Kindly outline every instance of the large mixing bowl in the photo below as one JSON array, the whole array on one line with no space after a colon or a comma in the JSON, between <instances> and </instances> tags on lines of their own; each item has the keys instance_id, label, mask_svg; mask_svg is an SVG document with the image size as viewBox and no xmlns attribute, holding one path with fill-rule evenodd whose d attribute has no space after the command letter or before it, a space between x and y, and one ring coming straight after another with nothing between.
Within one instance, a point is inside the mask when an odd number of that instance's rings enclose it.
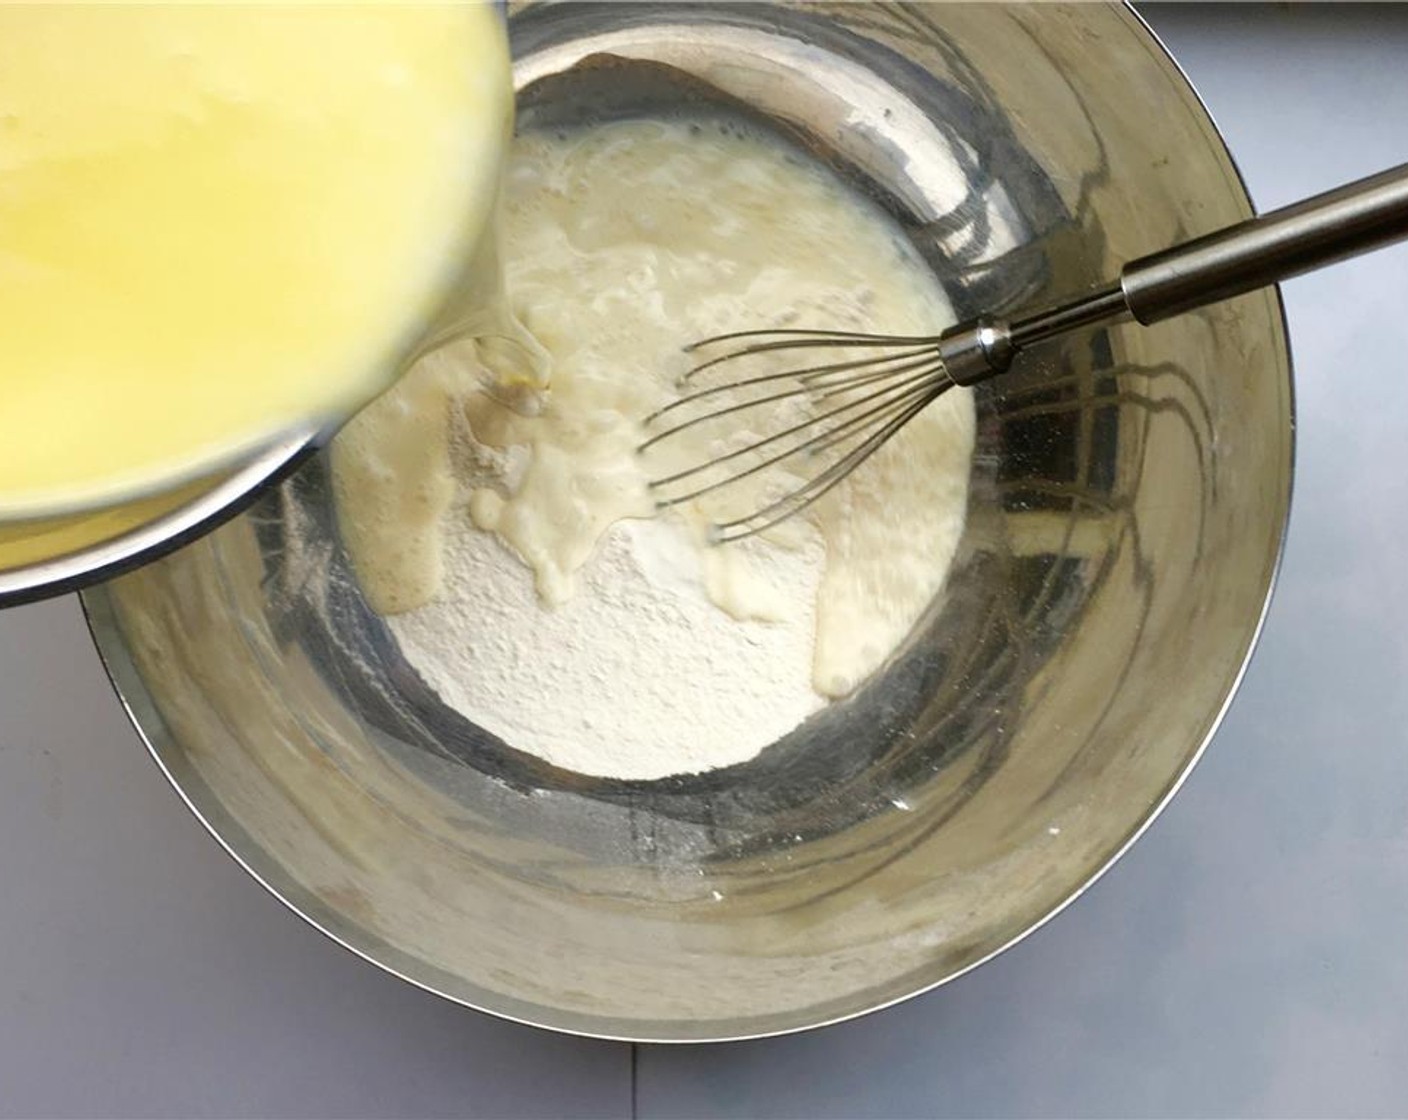
<instances>
[{"instance_id":1,"label":"large mixing bowl","mask_svg":"<svg viewBox=\"0 0 1408 1120\"><path fill-rule=\"evenodd\" d=\"M1292 453L1291 381L1279 299L1268 291L1161 325L1093 330L1026 355L1008 378L981 389L967 526L948 585L892 662L872 681L743 765L691 778L620 783L558 771L447 708L405 662L389 629L364 604L337 533L321 457L213 536L86 596L95 635L116 684L161 765L214 834L272 891L333 938L394 973L453 999L521 1021L587 1034L646 1040L724 1039L795 1030L862 1013L950 979L1018 939L1067 904L1143 830L1185 776L1227 705L1264 615L1287 515ZM546 5L513 16L523 128L720 101L773 122L888 206L926 256L961 313L1007 309L1081 291L1116 272L1118 263L1249 215L1251 206L1223 142L1186 80L1133 12L1116 6Z\"/></svg>"}]
</instances>

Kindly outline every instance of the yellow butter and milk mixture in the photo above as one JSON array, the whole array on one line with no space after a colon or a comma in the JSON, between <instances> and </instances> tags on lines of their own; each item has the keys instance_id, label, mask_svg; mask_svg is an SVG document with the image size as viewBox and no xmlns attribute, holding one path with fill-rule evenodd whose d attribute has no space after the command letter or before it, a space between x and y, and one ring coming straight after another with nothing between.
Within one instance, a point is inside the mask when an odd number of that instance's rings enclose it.
<instances>
[{"instance_id":1,"label":"yellow butter and milk mixture","mask_svg":"<svg viewBox=\"0 0 1408 1120\"><path fill-rule=\"evenodd\" d=\"M292 426L340 417L383 387L490 217L513 106L502 20L490 6L425 4L311 5L279 4L0 4L0 517L51 514L115 500L215 466Z\"/></svg>"}]
</instances>

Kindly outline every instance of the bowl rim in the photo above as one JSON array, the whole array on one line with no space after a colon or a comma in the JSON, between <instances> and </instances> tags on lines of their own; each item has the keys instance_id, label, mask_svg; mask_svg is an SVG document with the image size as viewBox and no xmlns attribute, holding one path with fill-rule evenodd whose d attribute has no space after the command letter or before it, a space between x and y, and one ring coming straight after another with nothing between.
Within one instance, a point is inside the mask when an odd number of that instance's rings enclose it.
<instances>
[{"instance_id":1,"label":"bowl rim","mask_svg":"<svg viewBox=\"0 0 1408 1120\"><path fill-rule=\"evenodd\" d=\"M867 1006L809 1021L709 1033L628 1032L586 1028L515 1013L443 990L358 946L300 906L288 888L274 885L208 818L167 763L155 739L166 734L163 724L149 734L119 678L135 672L114 618L107 588L99 584L78 595L87 627L104 670L128 718L153 761L192 814L221 847L251 877L296 916L336 944L380 970L433 995L501 1020L570 1036L617 1042L681 1045L738 1042L788 1036L861 1019L936 990L968 974L1012 948L1061 914L1106 874L1146 832L1180 790L1216 735L1242 684L1263 632L1283 564L1293 501L1296 441L1294 365L1286 307L1278 284L1265 289L1272 300L1272 327L1279 335L1284 362L1286 401L1285 501L1276 530L1276 545L1260 607L1239 665L1207 729L1161 795L1119 845L1047 912L989 951L940 978ZM1123 0L1119 6L1155 49L1154 54L1188 90L1209 125L1247 206L1255 213L1255 205L1243 172L1205 100L1170 50L1129 0ZM270 484L292 473L317 446L306 436L286 443L258 461ZM248 494L192 523L173 548L205 533L244 508L264 487L244 476ZM159 553L131 553L103 573L111 576ZM0 607L7 603L4 573L0 573ZM761 1023L775 1016L755 1015L739 1021ZM253 463L246 470L258 474Z\"/></svg>"},{"instance_id":2,"label":"bowl rim","mask_svg":"<svg viewBox=\"0 0 1408 1120\"><path fill-rule=\"evenodd\" d=\"M0 609L62 595L114 577L171 552L208 533L245 510L269 487L289 476L326 441L323 431L306 429L279 439L213 482L193 498L126 531L66 553L0 570Z\"/></svg>"}]
</instances>

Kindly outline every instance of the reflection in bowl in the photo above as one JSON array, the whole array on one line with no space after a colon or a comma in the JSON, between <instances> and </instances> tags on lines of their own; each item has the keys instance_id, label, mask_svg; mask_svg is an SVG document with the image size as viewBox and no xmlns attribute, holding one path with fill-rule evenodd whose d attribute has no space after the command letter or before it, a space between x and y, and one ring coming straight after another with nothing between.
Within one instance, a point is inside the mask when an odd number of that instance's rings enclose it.
<instances>
[{"instance_id":1,"label":"reflection in bowl","mask_svg":"<svg viewBox=\"0 0 1408 1120\"><path fill-rule=\"evenodd\" d=\"M1258 630L1281 545L1291 474L1291 390L1284 330L1275 293L1260 293L1156 327L1092 330L1025 354L1007 379L981 389L967 524L947 587L884 671L744 764L695 776L629 783L560 771L448 709L407 664L384 622L365 606L338 536L321 456L214 536L84 597L113 678L162 766L211 829L272 890L329 934L386 968L455 1000L527 1022L594 1035L663 1040L729 1038L799 1029L863 1012L949 979L1033 929L1082 889L1148 822L1186 773L1225 707ZM769 119L890 209L929 263L961 316L1080 292L1136 256L1248 215L1251 207L1221 140L1185 80L1131 11L1108 7L638 5L530 7L513 18L522 123L545 128L670 109L673 100L718 97Z\"/></svg>"}]
</instances>

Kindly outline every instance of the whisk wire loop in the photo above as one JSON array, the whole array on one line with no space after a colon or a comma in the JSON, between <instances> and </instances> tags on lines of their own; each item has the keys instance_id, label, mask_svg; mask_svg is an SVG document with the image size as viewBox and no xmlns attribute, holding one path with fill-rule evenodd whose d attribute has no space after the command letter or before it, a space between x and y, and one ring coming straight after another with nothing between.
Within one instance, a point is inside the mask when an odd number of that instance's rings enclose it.
<instances>
[{"instance_id":1,"label":"whisk wire loop","mask_svg":"<svg viewBox=\"0 0 1408 1120\"><path fill-rule=\"evenodd\" d=\"M882 359L867 359L757 376L696 391L669 403L646 418L644 422L647 426L664 416L712 397L781 381L801 382L798 388L753 398L704 413L659 432L640 445L643 451L683 430L764 404L810 395L817 399L824 399L868 385L887 380L933 364L936 358L930 348L912 350ZM865 367L872 367L863 373L836 381L830 379L836 374Z\"/></svg>"},{"instance_id":2,"label":"whisk wire loop","mask_svg":"<svg viewBox=\"0 0 1408 1120\"><path fill-rule=\"evenodd\" d=\"M951 386L934 337L881 335L859 332L778 329L729 333L693 343L685 349L691 353L722 343L741 343L691 369L680 381L685 385L700 374L729 363L781 352L842 348L866 351L863 355L762 374L700 388L670 402L645 419L647 428L668 416L681 418L648 438L638 448L642 453L688 430L755 412L765 417L782 402L796 400L819 407L806 417L738 447L649 482L660 509L679 505L732 486L795 458L839 453L814 476L749 515L712 525L712 540L735 540L763 531L818 501L931 401ZM696 415L688 415L696 405L719 403ZM672 489L691 480L700 483L675 494ZM714 479L709 475L732 465L738 466Z\"/></svg>"},{"instance_id":3,"label":"whisk wire loop","mask_svg":"<svg viewBox=\"0 0 1408 1120\"><path fill-rule=\"evenodd\" d=\"M868 404L870 408L738 472L683 494L659 499L657 505L664 507L683 503L748 477L802 453L818 453L829 448L864 425L904 407L917 396L929 394L928 400L943 389L935 385L931 373L925 372L875 395L861 398L807 419L773 435L757 440L743 447L650 483L652 489L658 490L740 458L754 454L791 436L813 430L820 424Z\"/></svg>"},{"instance_id":4,"label":"whisk wire loop","mask_svg":"<svg viewBox=\"0 0 1408 1120\"><path fill-rule=\"evenodd\" d=\"M930 403L938 393L920 396L850 452L819 474L787 494L748 516L713 525L709 531L712 543L727 543L760 533L800 513L826 495Z\"/></svg>"}]
</instances>

